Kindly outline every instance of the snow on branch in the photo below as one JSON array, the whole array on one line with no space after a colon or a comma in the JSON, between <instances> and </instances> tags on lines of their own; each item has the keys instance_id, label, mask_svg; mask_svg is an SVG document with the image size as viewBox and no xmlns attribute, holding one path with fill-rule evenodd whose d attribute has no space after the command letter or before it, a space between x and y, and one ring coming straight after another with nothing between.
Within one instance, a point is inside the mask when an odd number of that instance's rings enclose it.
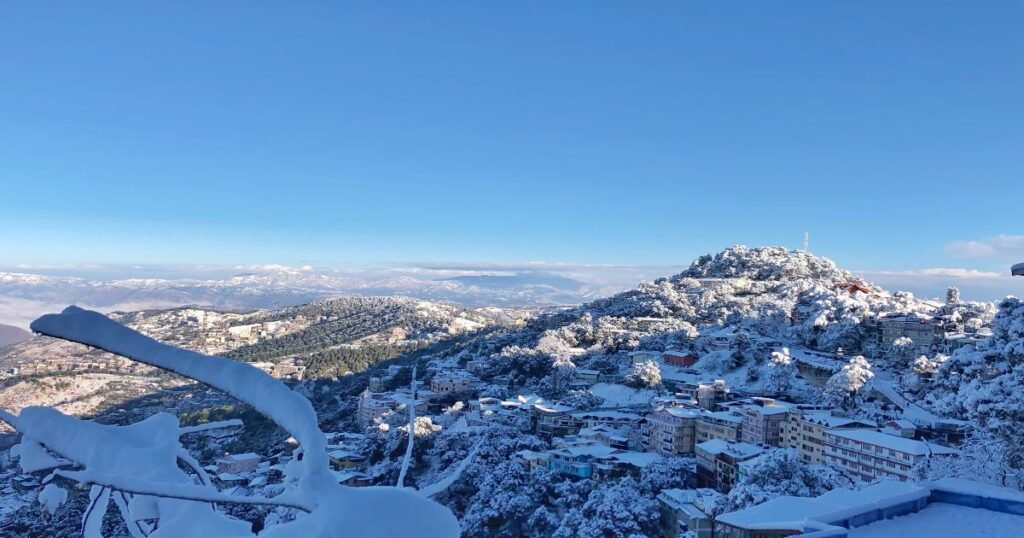
<instances>
[{"instance_id":1,"label":"snow on branch","mask_svg":"<svg viewBox=\"0 0 1024 538\"><path fill-rule=\"evenodd\" d=\"M42 316L31 324L32 330L42 334L88 345L140 362L179 374L221 390L250 405L294 436L304 450L306 475L327 474L328 466L325 435L319 428L315 411L309 401L266 373L247 364L229 359L206 355L161 343L114 321L99 313L71 306L61 313Z\"/></svg>"},{"instance_id":2,"label":"snow on branch","mask_svg":"<svg viewBox=\"0 0 1024 538\"><path fill-rule=\"evenodd\" d=\"M243 422L239 419L230 419L224 421L212 422L186 427L181 427L178 432L182 435L202 432L219 429L223 429L235 427L243 427Z\"/></svg>"},{"instance_id":3,"label":"snow on branch","mask_svg":"<svg viewBox=\"0 0 1024 538\"><path fill-rule=\"evenodd\" d=\"M268 527L259 534L263 538L358 536L362 538L404 538L408 536L455 538L460 534L458 521L448 509L410 489L387 487L346 488L337 483L329 469L325 439L310 401L277 380L248 364L192 352L158 342L96 313L69 306L62 314L44 316L31 325L36 332L94 347L188 377L221 390L250 405L289 432L301 444L300 472L292 486L273 498L229 495L214 488L199 463L181 447L181 435L222 427L240 426L239 420L182 428L175 416L160 412L132 425L103 425L65 415L54 409L28 406L18 416L0 409L0 417L23 435L16 454L23 469L63 466L52 474L93 486L89 509L83 521L83 536L96 537L111 497L122 515L133 538L155 537L196 538L253 538L249 522L234 519L216 510L213 503L234 503L292 508L299 512L293 520ZM406 453L411 453L415 424L415 401L410 403L410 442ZM203 486L179 466L179 461L199 476ZM58 500L59 491L52 487L46 500ZM51 452L67 459L58 461Z\"/></svg>"},{"instance_id":4,"label":"snow on branch","mask_svg":"<svg viewBox=\"0 0 1024 538\"><path fill-rule=\"evenodd\" d=\"M299 500L285 495L269 498L258 496L243 497L226 494L210 487L176 483L158 483L125 477L108 476L88 471L76 471L56 470L55 475L86 484L92 484L133 494L192 501L278 506L297 509L310 513L314 507L305 504Z\"/></svg>"},{"instance_id":5,"label":"snow on branch","mask_svg":"<svg viewBox=\"0 0 1024 538\"><path fill-rule=\"evenodd\" d=\"M410 385L410 390L411 400L407 404L409 412L408 439L406 450L403 459L400 472L396 486L400 488L404 487L404 481L412 459L415 433L416 411L415 413L416 401L416 381L417 369L414 365L412 373L412 379Z\"/></svg>"}]
</instances>

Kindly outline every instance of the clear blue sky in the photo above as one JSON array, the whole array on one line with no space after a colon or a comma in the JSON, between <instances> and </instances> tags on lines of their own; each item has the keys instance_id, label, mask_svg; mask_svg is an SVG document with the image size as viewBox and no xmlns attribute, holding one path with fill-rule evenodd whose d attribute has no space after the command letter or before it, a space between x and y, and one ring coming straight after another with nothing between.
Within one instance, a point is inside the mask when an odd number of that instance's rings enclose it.
<instances>
[{"instance_id":1,"label":"clear blue sky","mask_svg":"<svg viewBox=\"0 0 1024 538\"><path fill-rule=\"evenodd\" d=\"M423 261L538 260L619 264L677 264L734 243L798 245L805 229L812 233L812 249L852 268L902 270L929 267L1001 268L1005 257L961 247L1007 240L1015 246L1024 230L1024 5L1019 2L810 1L588 2L203 2L5 3L0 9L0 263L307 263L335 265Z\"/></svg>"}]
</instances>

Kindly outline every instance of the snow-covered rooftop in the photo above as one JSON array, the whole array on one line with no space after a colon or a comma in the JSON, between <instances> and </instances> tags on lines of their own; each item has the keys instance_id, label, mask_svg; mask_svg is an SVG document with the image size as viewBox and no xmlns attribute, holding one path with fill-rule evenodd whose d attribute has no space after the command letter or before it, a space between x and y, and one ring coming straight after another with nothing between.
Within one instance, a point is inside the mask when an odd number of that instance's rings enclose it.
<instances>
[{"instance_id":1,"label":"snow-covered rooftop","mask_svg":"<svg viewBox=\"0 0 1024 538\"><path fill-rule=\"evenodd\" d=\"M869 429L853 429L849 430L830 430L829 433L839 437L861 442L914 455L940 455L955 454L956 450L944 446L907 438Z\"/></svg>"},{"instance_id":2,"label":"snow-covered rooftop","mask_svg":"<svg viewBox=\"0 0 1024 538\"><path fill-rule=\"evenodd\" d=\"M758 505L719 516L718 521L736 527L748 529L787 529L802 530L804 523L808 520L830 523L848 518L854 515L876 509L930 496L930 490L911 483L891 481L884 481L859 491L844 489L835 489L815 498L786 496L778 497Z\"/></svg>"},{"instance_id":3,"label":"snow-covered rooftop","mask_svg":"<svg viewBox=\"0 0 1024 538\"><path fill-rule=\"evenodd\" d=\"M944 503L934 503L917 512L904 516L876 522L865 526L852 528L847 534L848 538L915 538L935 536L952 536L965 537L972 536L990 538L1018 538L1024 534L1024 516Z\"/></svg>"},{"instance_id":4,"label":"snow-covered rooftop","mask_svg":"<svg viewBox=\"0 0 1024 538\"><path fill-rule=\"evenodd\" d=\"M712 439L695 445L702 451L712 454L716 454L729 453L740 456L755 456L765 451L765 448L753 444L741 442L731 442L720 439Z\"/></svg>"}]
</instances>

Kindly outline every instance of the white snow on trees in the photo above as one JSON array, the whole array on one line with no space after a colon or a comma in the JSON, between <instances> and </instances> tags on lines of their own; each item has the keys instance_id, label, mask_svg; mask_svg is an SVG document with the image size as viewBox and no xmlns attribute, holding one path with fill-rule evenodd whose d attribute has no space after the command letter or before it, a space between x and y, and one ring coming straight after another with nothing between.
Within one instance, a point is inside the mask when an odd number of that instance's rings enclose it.
<instances>
[{"instance_id":1,"label":"white snow on trees","mask_svg":"<svg viewBox=\"0 0 1024 538\"><path fill-rule=\"evenodd\" d=\"M183 449L178 437L184 433L175 416L159 413L133 425L123 426L102 425L70 417L50 408L28 407L16 416L3 411L0 418L15 427L24 437L17 451L27 469L36 469L41 465L68 467L55 470L55 475L94 485L90 506L83 520L85 536L96 536L112 492L131 532L157 538L253 537L249 522L234 519L214 509L212 502L262 503L302 509L292 521L268 527L259 536L269 538L360 536L364 538L387 538L417 536L458 537L459 524L449 510L411 490L385 487L349 488L336 483L326 461L326 440L309 401L259 370L244 363L183 350L154 341L96 313L69 306L62 314L44 316L31 325L37 332L97 347L144 363L166 369L223 390L274 420L300 442L303 458L292 486L275 498L239 497L223 494L211 486L196 484L197 479L177 465ZM130 528L143 517L134 510L142 510L159 518L157 529ZM43 501L53 506L60 493L50 487ZM40 451L57 454L68 461L41 458Z\"/></svg>"}]
</instances>

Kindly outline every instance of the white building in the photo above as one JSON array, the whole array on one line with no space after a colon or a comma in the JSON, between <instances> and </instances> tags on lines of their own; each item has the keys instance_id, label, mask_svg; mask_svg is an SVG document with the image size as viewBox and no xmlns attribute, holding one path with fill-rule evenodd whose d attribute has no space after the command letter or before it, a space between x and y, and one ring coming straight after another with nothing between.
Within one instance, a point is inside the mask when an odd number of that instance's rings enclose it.
<instances>
[{"instance_id":1,"label":"white building","mask_svg":"<svg viewBox=\"0 0 1024 538\"><path fill-rule=\"evenodd\" d=\"M830 430L826 432L825 459L828 464L869 481L884 477L906 480L911 479L914 466L926 458L950 456L956 454L955 450L944 446L893 435L870 429L853 429L851 430Z\"/></svg>"}]
</instances>

